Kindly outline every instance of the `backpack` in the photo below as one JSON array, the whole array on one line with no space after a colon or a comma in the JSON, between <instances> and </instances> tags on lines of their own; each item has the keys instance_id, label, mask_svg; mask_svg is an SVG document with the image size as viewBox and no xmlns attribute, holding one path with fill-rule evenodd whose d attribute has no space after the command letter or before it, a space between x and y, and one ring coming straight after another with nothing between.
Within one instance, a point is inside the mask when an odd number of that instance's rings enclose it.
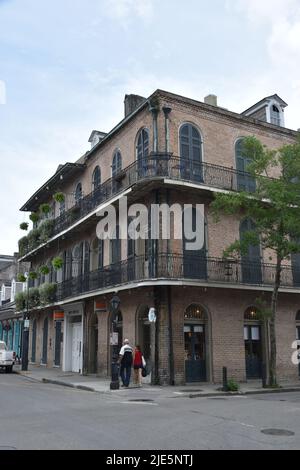
<instances>
[{"instance_id":1,"label":"backpack","mask_svg":"<svg viewBox=\"0 0 300 470\"><path fill-rule=\"evenodd\" d=\"M121 361L121 364L125 366L131 366L133 361L133 353L131 348L130 347L124 351L124 354Z\"/></svg>"}]
</instances>

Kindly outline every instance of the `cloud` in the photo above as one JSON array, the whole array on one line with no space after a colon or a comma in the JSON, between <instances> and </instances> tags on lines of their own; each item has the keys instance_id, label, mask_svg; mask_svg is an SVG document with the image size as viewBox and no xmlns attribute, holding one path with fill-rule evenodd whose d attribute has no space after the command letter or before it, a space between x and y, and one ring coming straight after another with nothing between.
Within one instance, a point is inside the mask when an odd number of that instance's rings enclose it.
<instances>
[{"instance_id":1,"label":"cloud","mask_svg":"<svg viewBox=\"0 0 300 470\"><path fill-rule=\"evenodd\" d=\"M6 89L5 82L1 80L0 81L0 105L2 104L6 104Z\"/></svg>"},{"instance_id":2,"label":"cloud","mask_svg":"<svg viewBox=\"0 0 300 470\"><path fill-rule=\"evenodd\" d=\"M119 21L124 28L127 28L132 20L137 18L142 20L145 22L149 22L153 17L154 11L153 4L153 0L106 0L106 6L104 10L108 16Z\"/></svg>"}]
</instances>

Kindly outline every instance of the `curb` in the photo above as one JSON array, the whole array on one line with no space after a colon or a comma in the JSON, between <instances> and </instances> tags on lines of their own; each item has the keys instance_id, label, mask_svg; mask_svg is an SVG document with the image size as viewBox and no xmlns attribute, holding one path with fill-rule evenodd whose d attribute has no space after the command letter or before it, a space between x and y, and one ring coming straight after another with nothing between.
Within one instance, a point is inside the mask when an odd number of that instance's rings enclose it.
<instances>
[{"instance_id":1,"label":"curb","mask_svg":"<svg viewBox=\"0 0 300 470\"><path fill-rule=\"evenodd\" d=\"M300 387L290 387L292 388L273 389L255 390L251 391L239 392L217 392L198 394L192 394L186 395L190 398L208 397L227 396L240 396L251 395L264 394L277 393L296 392L300 392Z\"/></svg>"}]
</instances>

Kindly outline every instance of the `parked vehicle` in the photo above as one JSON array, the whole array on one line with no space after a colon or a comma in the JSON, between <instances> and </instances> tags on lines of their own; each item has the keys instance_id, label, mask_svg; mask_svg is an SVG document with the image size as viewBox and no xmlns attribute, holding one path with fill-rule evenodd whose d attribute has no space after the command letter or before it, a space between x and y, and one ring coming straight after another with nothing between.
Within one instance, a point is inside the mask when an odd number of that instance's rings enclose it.
<instances>
[{"instance_id":1,"label":"parked vehicle","mask_svg":"<svg viewBox=\"0 0 300 470\"><path fill-rule=\"evenodd\" d=\"M11 373L13 369L13 365L15 364L16 353L14 351L10 351L8 350L5 342L4 341L0 341L0 368L4 368L6 369L6 373Z\"/></svg>"}]
</instances>

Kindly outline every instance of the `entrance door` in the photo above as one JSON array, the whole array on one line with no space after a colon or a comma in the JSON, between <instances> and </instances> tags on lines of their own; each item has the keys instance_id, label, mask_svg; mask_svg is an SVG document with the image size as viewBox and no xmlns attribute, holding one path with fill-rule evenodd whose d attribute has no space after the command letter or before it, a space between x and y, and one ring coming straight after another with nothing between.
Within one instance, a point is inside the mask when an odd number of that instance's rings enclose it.
<instances>
[{"instance_id":1,"label":"entrance door","mask_svg":"<svg viewBox=\"0 0 300 470\"><path fill-rule=\"evenodd\" d=\"M62 322L58 321L56 321L55 328L55 348L54 365L56 366L60 366L61 360L60 361L61 351L61 330Z\"/></svg>"},{"instance_id":2,"label":"entrance door","mask_svg":"<svg viewBox=\"0 0 300 470\"><path fill-rule=\"evenodd\" d=\"M36 362L36 335L37 325L36 320L33 321L32 334L32 343L31 356L31 360L33 363Z\"/></svg>"},{"instance_id":3,"label":"entrance door","mask_svg":"<svg viewBox=\"0 0 300 470\"><path fill-rule=\"evenodd\" d=\"M42 361L41 359L42 364L47 364L47 352L48 334L48 318L45 318L44 323L43 334L43 338L42 357Z\"/></svg>"},{"instance_id":4,"label":"entrance door","mask_svg":"<svg viewBox=\"0 0 300 470\"><path fill-rule=\"evenodd\" d=\"M76 323L72 324L72 372L80 372L81 370L81 330L82 326L81 323Z\"/></svg>"},{"instance_id":5,"label":"entrance door","mask_svg":"<svg viewBox=\"0 0 300 470\"><path fill-rule=\"evenodd\" d=\"M262 355L261 332L261 327L258 325L245 325L244 328L245 352L246 364L246 374L247 378L261 378L262 374Z\"/></svg>"},{"instance_id":6,"label":"entrance door","mask_svg":"<svg viewBox=\"0 0 300 470\"><path fill-rule=\"evenodd\" d=\"M184 325L185 356L185 370L186 382L198 382L207 380L206 375L206 362L205 339L205 325L194 325Z\"/></svg>"},{"instance_id":7,"label":"entrance door","mask_svg":"<svg viewBox=\"0 0 300 470\"><path fill-rule=\"evenodd\" d=\"M299 353L298 356L298 373L300 378L300 325L298 326L297 324L296 329L296 339L298 340L298 344L297 349Z\"/></svg>"}]
</instances>

